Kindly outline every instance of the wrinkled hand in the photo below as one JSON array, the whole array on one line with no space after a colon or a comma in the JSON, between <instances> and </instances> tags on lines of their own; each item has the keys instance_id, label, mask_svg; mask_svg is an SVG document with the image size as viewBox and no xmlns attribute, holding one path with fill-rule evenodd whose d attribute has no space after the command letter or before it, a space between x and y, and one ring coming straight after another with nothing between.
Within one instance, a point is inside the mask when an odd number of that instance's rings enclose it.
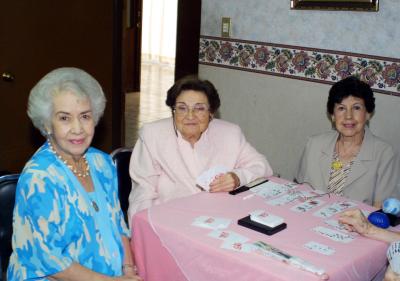
<instances>
[{"instance_id":1,"label":"wrinkled hand","mask_svg":"<svg viewBox=\"0 0 400 281\"><path fill-rule=\"evenodd\" d=\"M140 281L144 280L137 275L122 275L124 276L117 277L113 280L118 281Z\"/></svg>"},{"instance_id":2,"label":"wrinkled hand","mask_svg":"<svg viewBox=\"0 0 400 281\"><path fill-rule=\"evenodd\" d=\"M117 281L142 281L142 279L141 277L137 275L137 270L136 266L131 266L127 267L124 267L123 269L123 273L124 275L120 277L118 277Z\"/></svg>"},{"instance_id":3,"label":"wrinkled hand","mask_svg":"<svg viewBox=\"0 0 400 281\"><path fill-rule=\"evenodd\" d=\"M347 230L356 232L364 236L366 236L370 231L373 226L367 219L359 209L353 209L344 212L340 214L339 221L340 223L344 224Z\"/></svg>"},{"instance_id":4,"label":"wrinkled hand","mask_svg":"<svg viewBox=\"0 0 400 281\"><path fill-rule=\"evenodd\" d=\"M239 186L240 185L240 181L238 177L235 173L231 172L230 172L216 176L214 180L210 183L210 192L228 192L233 190Z\"/></svg>"},{"instance_id":5,"label":"wrinkled hand","mask_svg":"<svg viewBox=\"0 0 400 281\"><path fill-rule=\"evenodd\" d=\"M384 279L383 281L400 281L400 275L396 273L392 270L390 266L388 266L388 267L385 274Z\"/></svg>"}]
</instances>

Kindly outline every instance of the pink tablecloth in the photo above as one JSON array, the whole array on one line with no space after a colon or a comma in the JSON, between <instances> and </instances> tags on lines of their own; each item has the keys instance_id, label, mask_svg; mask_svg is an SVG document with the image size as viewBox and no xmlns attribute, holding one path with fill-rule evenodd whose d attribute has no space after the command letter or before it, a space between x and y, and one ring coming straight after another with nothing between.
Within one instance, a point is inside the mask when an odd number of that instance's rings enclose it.
<instances>
[{"instance_id":1,"label":"pink tablecloth","mask_svg":"<svg viewBox=\"0 0 400 281\"><path fill-rule=\"evenodd\" d=\"M135 215L132 224L133 228L132 245L140 274L146 281L159 280L166 281L195 280L193 281L258 280L287 280L306 281L319 280L318 276L293 267L268 257L253 253L240 253L220 248L221 240L212 238L207 235L211 230L201 228L191 225L195 218L202 215L227 218L233 221L227 229L238 233L249 238L250 242L263 241L286 252L304 259L325 270L332 280L343 281L364 281L371 280L384 269L386 262L386 243L375 241L358 236L350 243L335 242L316 233L312 229L317 226L327 226L322 219L313 215L318 208L305 213L296 213L289 209L300 202L295 202L281 206L272 206L267 204L263 198L256 196L243 201L243 198L251 193L248 191L235 196L223 193L213 194L204 192L188 197L177 199L151 208ZM288 225L286 229L272 236L268 236L237 225L237 220L245 216L251 211L264 208L269 212L283 217ZM304 244L313 241L335 248L335 253L329 256L323 255L304 248ZM326 202L321 208L333 202L347 200L336 196L319 198ZM357 202L358 206L364 210L373 210L370 206Z\"/></svg>"}]
</instances>

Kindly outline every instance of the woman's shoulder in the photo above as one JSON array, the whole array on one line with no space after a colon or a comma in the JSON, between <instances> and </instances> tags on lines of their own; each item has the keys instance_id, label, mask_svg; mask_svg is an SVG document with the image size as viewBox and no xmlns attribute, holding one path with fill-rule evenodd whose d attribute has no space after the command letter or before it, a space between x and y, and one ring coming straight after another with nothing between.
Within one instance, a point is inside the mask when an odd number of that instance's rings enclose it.
<instances>
[{"instance_id":1,"label":"woman's shoulder","mask_svg":"<svg viewBox=\"0 0 400 281\"><path fill-rule=\"evenodd\" d=\"M89 162L89 164L94 165L95 169L99 171L105 171L106 166L110 169L114 169L114 163L112 159L111 155L108 154L98 149L93 147L89 147L88 151L87 149L86 157Z\"/></svg>"},{"instance_id":2,"label":"woman's shoulder","mask_svg":"<svg viewBox=\"0 0 400 281\"><path fill-rule=\"evenodd\" d=\"M24 167L22 173L21 171L21 175L28 173L34 173L34 171L41 170L45 170L51 165L55 162L57 156L45 145L43 145L35 152L27 162Z\"/></svg>"},{"instance_id":3,"label":"woman's shoulder","mask_svg":"<svg viewBox=\"0 0 400 281\"><path fill-rule=\"evenodd\" d=\"M108 160L112 161L112 159L110 155L98 149L93 147L89 147L86 154L88 155L100 157L104 158Z\"/></svg>"},{"instance_id":4,"label":"woman's shoulder","mask_svg":"<svg viewBox=\"0 0 400 281\"><path fill-rule=\"evenodd\" d=\"M241 134L241 129L238 125L224 120L218 119L216 119L216 118L212 120L209 125L209 130L213 132L214 133L225 134L229 133L236 134Z\"/></svg>"},{"instance_id":5,"label":"woman's shoulder","mask_svg":"<svg viewBox=\"0 0 400 281\"><path fill-rule=\"evenodd\" d=\"M332 140L332 139L336 139L338 135L337 131L333 130L331 130L325 132L309 136L308 139L309 142L315 143L319 143L323 144Z\"/></svg>"},{"instance_id":6,"label":"woman's shoulder","mask_svg":"<svg viewBox=\"0 0 400 281\"><path fill-rule=\"evenodd\" d=\"M384 151L388 154L389 154L393 155L398 153L397 152L393 146L385 140L382 138L373 134L369 128L366 128L365 139L366 140L365 145L370 149L373 147L376 152L380 153Z\"/></svg>"},{"instance_id":7,"label":"woman's shoulder","mask_svg":"<svg viewBox=\"0 0 400 281\"><path fill-rule=\"evenodd\" d=\"M145 136L157 134L158 135L163 134L174 134L174 130L173 121L171 117L169 117L144 124L140 130L139 134L142 136Z\"/></svg>"}]
</instances>

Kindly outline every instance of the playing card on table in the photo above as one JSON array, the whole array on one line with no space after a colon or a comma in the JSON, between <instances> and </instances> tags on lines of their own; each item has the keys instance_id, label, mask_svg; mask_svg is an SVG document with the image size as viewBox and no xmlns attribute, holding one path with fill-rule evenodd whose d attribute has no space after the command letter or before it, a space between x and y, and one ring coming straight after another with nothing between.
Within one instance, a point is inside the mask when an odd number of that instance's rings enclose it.
<instances>
[{"instance_id":1,"label":"playing card on table","mask_svg":"<svg viewBox=\"0 0 400 281\"><path fill-rule=\"evenodd\" d=\"M333 204L333 207L334 205L336 209L337 208L339 212L341 212L347 209L352 208L357 206L357 204L351 201L341 201L343 202L338 202Z\"/></svg>"},{"instance_id":2,"label":"playing card on table","mask_svg":"<svg viewBox=\"0 0 400 281\"><path fill-rule=\"evenodd\" d=\"M304 247L312 251L322 254L327 255L331 255L335 253L335 249L332 248L328 246L312 241L310 241L304 245Z\"/></svg>"},{"instance_id":3,"label":"playing card on table","mask_svg":"<svg viewBox=\"0 0 400 281\"><path fill-rule=\"evenodd\" d=\"M289 190L288 193L281 196L267 201L267 202L269 205L278 206L285 205L297 200L301 200L302 199L313 195L314 194L308 191L293 190Z\"/></svg>"},{"instance_id":4,"label":"playing card on table","mask_svg":"<svg viewBox=\"0 0 400 281\"><path fill-rule=\"evenodd\" d=\"M349 201L344 201L342 202L337 202L329 205L323 208L322 208L313 214L314 215L318 217L324 218L328 218L341 212L349 208L351 208L357 206L357 204L353 202Z\"/></svg>"},{"instance_id":5,"label":"playing card on table","mask_svg":"<svg viewBox=\"0 0 400 281\"><path fill-rule=\"evenodd\" d=\"M231 241L232 243L237 242L245 242L249 240L248 238L237 233L233 231L225 230L221 230L217 229L207 234L210 237L227 241Z\"/></svg>"},{"instance_id":6,"label":"playing card on table","mask_svg":"<svg viewBox=\"0 0 400 281\"><path fill-rule=\"evenodd\" d=\"M297 212L306 212L310 210L320 206L325 203L324 201L317 199L311 199L307 201L299 204L292 207L291 210Z\"/></svg>"},{"instance_id":7,"label":"playing card on table","mask_svg":"<svg viewBox=\"0 0 400 281\"><path fill-rule=\"evenodd\" d=\"M268 204L275 206L279 206L283 205L288 204L298 199L299 198L298 194L290 193L292 194L286 194L274 199L270 200L267 201Z\"/></svg>"},{"instance_id":8,"label":"playing card on table","mask_svg":"<svg viewBox=\"0 0 400 281\"><path fill-rule=\"evenodd\" d=\"M210 183L216 178L216 176L224 174L230 171L225 167L223 166L215 166L205 171L200 175L198 176L196 180L196 184L203 188L204 190L209 191L210 187Z\"/></svg>"},{"instance_id":9,"label":"playing card on table","mask_svg":"<svg viewBox=\"0 0 400 281\"><path fill-rule=\"evenodd\" d=\"M255 251L257 248L254 244L250 243L246 243L238 241L237 242L226 240L221 244L221 248L222 248L234 251L239 252L249 253Z\"/></svg>"},{"instance_id":10,"label":"playing card on table","mask_svg":"<svg viewBox=\"0 0 400 281\"><path fill-rule=\"evenodd\" d=\"M324 223L332 227L336 230L343 232L347 234L351 233L346 229L344 224L339 223L339 221L338 220L330 219L331 220L327 220L323 221L326 222ZM357 235L359 235L355 232L350 235L352 236Z\"/></svg>"},{"instance_id":11,"label":"playing card on table","mask_svg":"<svg viewBox=\"0 0 400 281\"><path fill-rule=\"evenodd\" d=\"M286 185L275 183L271 181L269 181L250 189L255 194L264 198L268 198L280 195L281 194L288 191L291 187L290 187Z\"/></svg>"},{"instance_id":12,"label":"playing card on table","mask_svg":"<svg viewBox=\"0 0 400 281\"><path fill-rule=\"evenodd\" d=\"M216 217L208 216L200 216L196 218L193 220L192 225L199 227L207 228L212 229L224 229L228 227L231 222L231 220L229 219Z\"/></svg>"},{"instance_id":13,"label":"playing card on table","mask_svg":"<svg viewBox=\"0 0 400 281\"><path fill-rule=\"evenodd\" d=\"M354 240L354 238L350 235L344 233L320 226L316 227L312 229L317 233L334 241L345 243L348 243Z\"/></svg>"}]
</instances>

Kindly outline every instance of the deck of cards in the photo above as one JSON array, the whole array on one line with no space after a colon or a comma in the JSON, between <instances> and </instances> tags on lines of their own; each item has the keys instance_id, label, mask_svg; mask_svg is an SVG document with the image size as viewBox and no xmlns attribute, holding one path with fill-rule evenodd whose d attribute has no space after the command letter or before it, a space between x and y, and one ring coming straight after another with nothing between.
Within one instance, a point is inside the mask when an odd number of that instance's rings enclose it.
<instances>
[{"instance_id":1,"label":"deck of cards","mask_svg":"<svg viewBox=\"0 0 400 281\"><path fill-rule=\"evenodd\" d=\"M215 166L205 171L200 175L198 176L196 180L196 184L206 191L210 191L210 186L209 186L214 180L217 176L222 175L230 171L226 167L222 166Z\"/></svg>"},{"instance_id":2,"label":"deck of cards","mask_svg":"<svg viewBox=\"0 0 400 281\"><path fill-rule=\"evenodd\" d=\"M285 221L281 217L271 214L264 210L255 210L250 213L250 219L253 221L272 228L277 226L283 223Z\"/></svg>"},{"instance_id":3,"label":"deck of cards","mask_svg":"<svg viewBox=\"0 0 400 281\"><path fill-rule=\"evenodd\" d=\"M395 273L400 274L400 241L396 241L391 243L387 251L387 257L391 268Z\"/></svg>"}]
</instances>

